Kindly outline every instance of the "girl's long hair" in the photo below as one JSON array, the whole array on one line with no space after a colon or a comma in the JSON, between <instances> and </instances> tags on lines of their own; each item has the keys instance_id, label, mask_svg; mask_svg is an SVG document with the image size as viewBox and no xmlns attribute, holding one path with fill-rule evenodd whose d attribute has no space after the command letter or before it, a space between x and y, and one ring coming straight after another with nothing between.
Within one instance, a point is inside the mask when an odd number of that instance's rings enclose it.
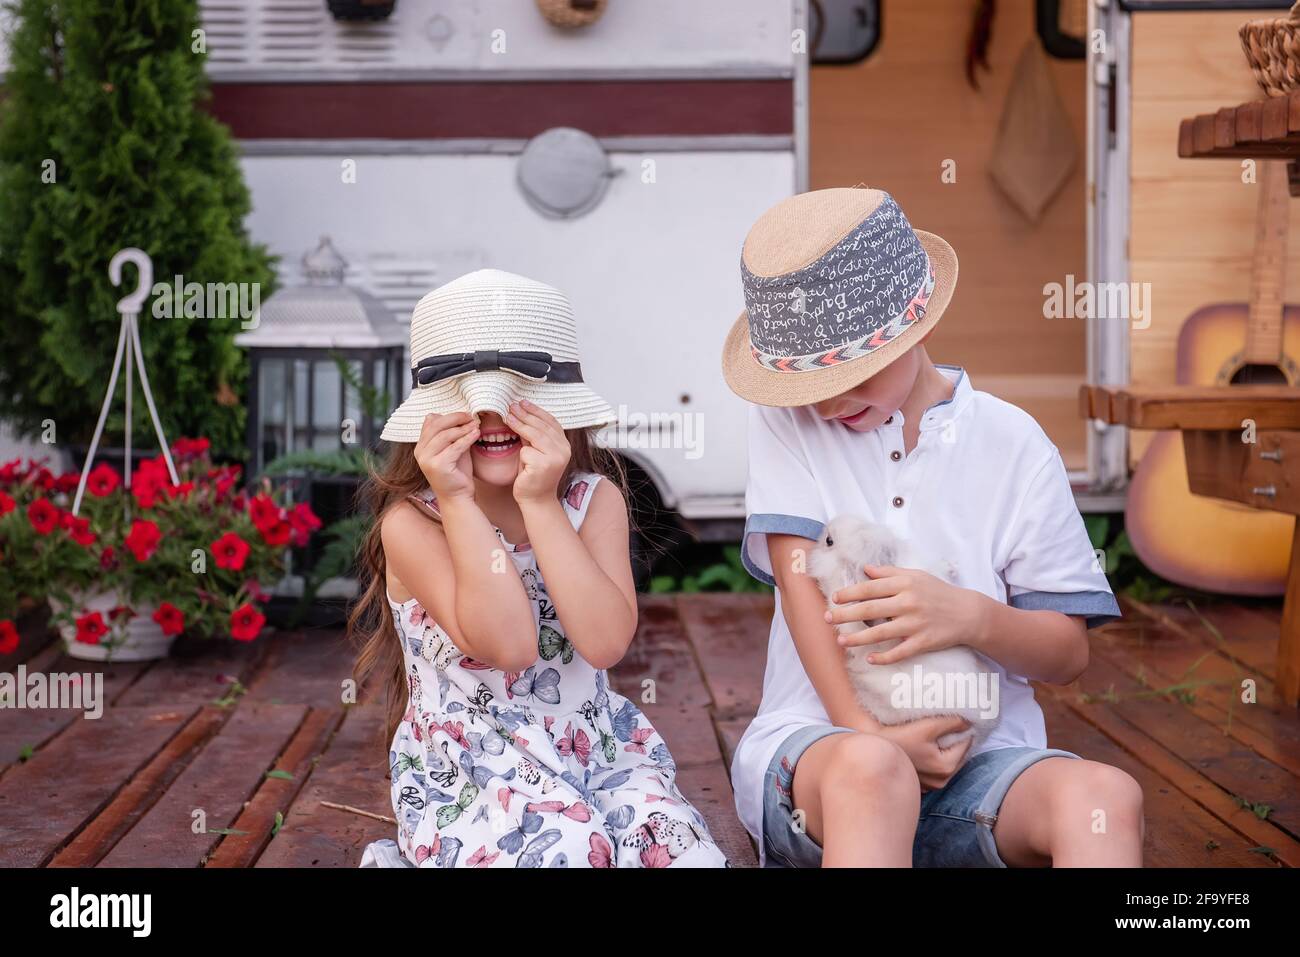
<instances>
[{"instance_id":1,"label":"girl's long hair","mask_svg":"<svg viewBox=\"0 0 1300 957\"><path fill-rule=\"evenodd\" d=\"M357 562L362 591L348 618L348 636L360 649L353 669L359 687L365 687L372 677L379 683L373 690L385 697L384 745L391 741L407 707L408 689L402 645L387 598L386 563L381 536L382 520L390 509L427 488L427 481L414 457L414 443L391 443L381 466L373 467L358 493L359 506L373 518L358 550ZM621 457L596 444L589 429L565 430L571 449L570 462L557 486L557 497L562 497L577 472L595 472L618 484L629 503L627 475Z\"/></svg>"}]
</instances>

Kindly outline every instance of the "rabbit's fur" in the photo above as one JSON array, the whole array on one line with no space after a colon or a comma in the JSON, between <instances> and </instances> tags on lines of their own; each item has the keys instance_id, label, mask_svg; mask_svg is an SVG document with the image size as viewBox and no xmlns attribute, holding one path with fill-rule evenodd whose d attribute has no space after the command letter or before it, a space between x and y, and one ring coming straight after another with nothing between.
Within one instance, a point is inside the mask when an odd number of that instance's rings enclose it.
<instances>
[{"instance_id":1,"label":"rabbit's fur","mask_svg":"<svg viewBox=\"0 0 1300 957\"><path fill-rule=\"evenodd\" d=\"M984 740L997 722L998 674L989 670L969 647L959 646L917 654L891 665L868 664L867 655L894 647L900 639L890 639L871 645L850 647L845 650L847 670L860 703L882 725L895 725L933 715L958 715L969 720L971 728L941 736L937 743L944 749L973 736L972 748ZM866 579L863 565L883 565L920 569L952 582L957 572L948 562L925 563L891 529L852 515L843 515L830 520L807 560L808 573L816 580L831 607L830 596L838 590ZM935 673L947 676L942 687L952 689L943 696L942 707L923 706L914 693L901 697L906 706L900 707L898 696L904 684L915 690L915 668L920 667L923 682ZM859 631L868 625L855 621L836 625L842 635Z\"/></svg>"}]
</instances>

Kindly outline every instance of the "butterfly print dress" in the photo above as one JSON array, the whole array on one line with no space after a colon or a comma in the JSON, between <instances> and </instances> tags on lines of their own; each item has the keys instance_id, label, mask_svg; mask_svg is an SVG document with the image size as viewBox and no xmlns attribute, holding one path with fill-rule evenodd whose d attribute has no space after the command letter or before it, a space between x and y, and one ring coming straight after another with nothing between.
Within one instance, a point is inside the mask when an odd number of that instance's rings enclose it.
<instances>
[{"instance_id":1,"label":"butterfly print dress","mask_svg":"<svg viewBox=\"0 0 1300 957\"><path fill-rule=\"evenodd\" d=\"M393 806L398 830L397 849L388 844L390 862L439 867L609 867L724 866L726 862L698 812L682 796L675 783L675 765L664 742L635 704L610 689L606 673L589 665L567 639L529 546L510 543L496 530L531 600L538 634L537 661L521 673L507 673L463 655L417 601L389 602L404 649L410 704L392 742L390 757ZM580 527L600 475L583 472L567 488L563 506L575 528ZM436 511L436 499L428 489L421 498Z\"/></svg>"}]
</instances>

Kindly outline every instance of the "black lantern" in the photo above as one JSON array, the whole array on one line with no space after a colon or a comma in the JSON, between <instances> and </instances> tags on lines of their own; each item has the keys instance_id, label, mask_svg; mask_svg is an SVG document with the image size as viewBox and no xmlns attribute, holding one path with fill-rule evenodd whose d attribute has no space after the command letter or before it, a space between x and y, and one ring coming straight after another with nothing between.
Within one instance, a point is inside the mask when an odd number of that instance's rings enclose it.
<instances>
[{"instance_id":1,"label":"black lantern","mask_svg":"<svg viewBox=\"0 0 1300 957\"><path fill-rule=\"evenodd\" d=\"M251 365L248 404L249 475L258 475L275 459L296 453L341 453L357 446L375 449L385 416L403 396L407 373L403 356L409 332L386 305L370 294L343 284L346 263L325 236L316 249L302 258L307 284L279 290L262 305L257 327L238 335L236 342L247 349Z\"/></svg>"}]
</instances>

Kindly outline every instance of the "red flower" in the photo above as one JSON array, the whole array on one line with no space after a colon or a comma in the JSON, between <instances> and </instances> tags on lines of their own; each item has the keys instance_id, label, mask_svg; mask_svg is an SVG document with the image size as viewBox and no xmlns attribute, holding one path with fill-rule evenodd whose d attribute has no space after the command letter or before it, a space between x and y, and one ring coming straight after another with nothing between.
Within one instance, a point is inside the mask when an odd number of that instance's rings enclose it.
<instances>
[{"instance_id":1,"label":"red flower","mask_svg":"<svg viewBox=\"0 0 1300 957\"><path fill-rule=\"evenodd\" d=\"M270 595L265 592L261 587L259 582L255 579L250 579L244 583L243 588L253 600L263 604L270 600Z\"/></svg>"},{"instance_id":2,"label":"red flower","mask_svg":"<svg viewBox=\"0 0 1300 957\"><path fill-rule=\"evenodd\" d=\"M57 526L59 522L59 510L45 498L37 498L28 507L27 512L30 523L36 532L42 536L50 534Z\"/></svg>"},{"instance_id":3,"label":"red flower","mask_svg":"<svg viewBox=\"0 0 1300 957\"><path fill-rule=\"evenodd\" d=\"M288 515L288 520L292 530L294 544L298 547L305 547L313 533L321 527L321 521L314 513L308 504L304 502L296 505Z\"/></svg>"},{"instance_id":4,"label":"red flower","mask_svg":"<svg viewBox=\"0 0 1300 957\"><path fill-rule=\"evenodd\" d=\"M138 562L143 562L149 559L155 551L161 539L161 534L157 525L151 521L137 519L133 521L131 530L124 542L125 547L132 552Z\"/></svg>"},{"instance_id":5,"label":"red flower","mask_svg":"<svg viewBox=\"0 0 1300 957\"><path fill-rule=\"evenodd\" d=\"M87 479L86 489L94 496L102 498L112 493L120 483L118 473L111 466L101 463L92 470Z\"/></svg>"},{"instance_id":6,"label":"red flower","mask_svg":"<svg viewBox=\"0 0 1300 957\"><path fill-rule=\"evenodd\" d=\"M267 545L273 547L283 547L289 543L291 535L291 526L286 522L281 521L271 525L259 527L259 531Z\"/></svg>"},{"instance_id":7,"label":"red flower","mask_svg":"<svg viewBox=\"0 0 1300 957\"><path fill-rule=\"evenodd\" d=\"M95 645L99 644L102 637L108 630L99 612L93 612L76 619L76 642Z\"/></svg>"},{"instance_id":8,"label":"red flower","mask_svg":"<svg viewBox=\"0 0 1300 957\"><path fill-rule=\"evenodd\" d=\"M210 441L201 437L196 439L180 438L172 446L173 455L178 459L186 461L198 457L207 452L210 447Z\"/></svg>"},{"instance_id":9,"label":"red flower","mask_svg":"<svg viewBox=\"0 0 1300 957\"><path fill-rule=\"evenodd\" d=\"M19 643L19 635L12 621L6 619L0 621L0 655L8 655L16 651Z\"/></svg>"},{"instance_id":10,"label":"red flower","mask_svg":"<svg viewBox=\"0 0 1300 957\"><path fill-rule=\"evenodd\" d=\"M248 642L257 637L265 623L266 619L253 605L246 603L233 613L230 620L231 635L234 640Z\"/></svg>"},{"instance_id":11,"label":"red flower","mask_svg":"<svg viewBox=\"0 0 1300 957\"><path fill-rule=\"evenodd\" d=\"M168 490L171 485L170 476L165 461L160 457L141 462L136 473L132 478L131 490L140 508L148 509L153 507L160 492Z\"/></svg>"},{"instance_id":12,"label":"red flower","mask_svg":"<svg viewBox=\"0 0 1300 957\"><path fill-rule=\"evenodd\" d=\"M184 617L182 612L173 605L167 602L162 602L152 616L153 620L158 623L165 635L178 635L184 628Z\"/></svg>"},{"instance_id":13,"label":"red flower","mask_svg":"<svg viewBox=\"0 0 1300 957\"><path fill-rule=\"evenodd\" d=\"M14 499L2 491L0 491L0 516L7 514L15 509L16 503Z\"/></svg>"},{"instance_id":14,"label":"red flower","mask_svg":"<svg viewBox=\"0 0 1300 957\"><path fill-rule=\"evenodd\" d=\"M55 482L54 487L56 491L65 493L74 491L78 486L80 482L80 474L72 471L59 476Z\"/></svg>"},{"instance_id":15,"label":"red flower","mask_svg":"<svg viewBox=\"0 0 1300 957\"><path fill-rule=\"evenodd\" d=\"M281 511L270 496L264 493L258 493L249 504L249 515L253 524L261 531L273 526L281 521Z\"/></svg>"},{"instance_id":16,"label":"red flower","mask_svg":"<svg viewBox=\"0 0 1300 957\"><path fill-rule=\"evenodd\" d=\"M168 486L167 489L168 496L173 499L180 498L188 499L194 487L193 481L187 481L178 486Z\"/></svg>"},{"instance_id":17,"label":"red flower","mask_svg":"<svg viewBox=\"0 0 1300 957\"><path fill-rule=\"evenodd\" d=\"M100 565L103 570L112 570L117 567L117 562L115 550L112 546L105 546L100 556Z\"/></svg>"},{"instance_id":18,"label":"red flower","mask_svg":"<svg viewBox=\"0 0 1300 957\"><path fill-rule=\"evenodd\" d=\"M243 539L233 532L228 532L210 545L211 549L218 567L237 571L242 570L250 550L249 546Z\"/></svg>"},{"instance_id":19,"label":"red flower","mask_svg":"<svg viewBox=\"0 0 1300 957\"><path fill-rule=\"evenodd\" d=\"M120 621L128 621L135 616L135 612L127 606L122 606L118 605L111 609L109 613L110 620L115 622Z\"/></svg>"},{"instance_id":20,"label":"red flower","mask_svg":"<svg viewBox=\"0 0 1300 957\"><path fill-rule=\"evenodd\" d=\"M17 480L21 476L22 463L22 459L15 459L0 466L0 482L11 483Z\"/></svg>"},{"instance_id":21,"label":"red flower","mask_svg":"<svg viewBox=\"0 0 1300 957\"><path fill-rule=\"evenodd\" d=\"M65 512L62 516L61 524L73 540L84 547L91 545L97 540L97 536L90 530L90 522L88 518L74 516L71 512Z\"/></svg>"}]
</instances>

